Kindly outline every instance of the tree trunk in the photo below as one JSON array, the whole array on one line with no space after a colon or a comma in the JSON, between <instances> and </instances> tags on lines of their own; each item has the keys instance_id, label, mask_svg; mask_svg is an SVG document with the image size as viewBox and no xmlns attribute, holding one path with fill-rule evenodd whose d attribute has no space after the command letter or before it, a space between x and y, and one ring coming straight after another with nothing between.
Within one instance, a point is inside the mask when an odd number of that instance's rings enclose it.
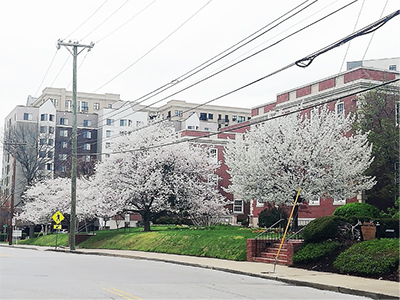
<instances>
[{"instance_id":1,"label":"tree trunk","mask_svg":"<svg viewBox=\"0 0 400 300\"><path fill-rule=\"evenodd\" d=\"M142 230L145 232L149 232L150 230L150 212L147 210L141 213L144 229Z\"/></svg>"}]
</instances>

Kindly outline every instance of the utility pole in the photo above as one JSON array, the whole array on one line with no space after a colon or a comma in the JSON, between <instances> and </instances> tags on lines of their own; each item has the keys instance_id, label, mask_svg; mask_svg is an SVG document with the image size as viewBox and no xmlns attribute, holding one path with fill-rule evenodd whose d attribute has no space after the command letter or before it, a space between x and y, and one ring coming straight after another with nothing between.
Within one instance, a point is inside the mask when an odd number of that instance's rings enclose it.
<instances>
[{"instance_id":1,"label":"utility pole","mask_svg":"<svg viewBox=\"0 0 400 300\"><path fill-rule=\"evenodd\" d=\"M62 40L58 40L57 45L58 50L61 46L65 46L70 53L72 54L73 58L73 98L72 102L73 110L72 142L72 158L71 181L71 205L70 228L70 233L69 240L70 250L75 250L76 217L76 190L77 168L77 98L77 57L86 47L90 51L93 47L95 43L90 43L90 45L79 44L79 42L71 42L73 41L65 42ZM83 48L78 52L78 47Z\"/></svg>"},{"instance_id":2,"label":"utility pole","mask_svg":"<svg viewBox=\"0 0 400 300\"><path fill-rule=\"evenodd\" d=\"M6 142L5 145L9 145L14 146L13 155L13 166L12 187L11 193L10 210L9 226L8 231L8 239L9 245L13 245L13 229L14 223L13 225L14 210L15 192L16 172L16 146L21 145L26 145L26 143L10 143Z\"/></svg>"}]
</instances>

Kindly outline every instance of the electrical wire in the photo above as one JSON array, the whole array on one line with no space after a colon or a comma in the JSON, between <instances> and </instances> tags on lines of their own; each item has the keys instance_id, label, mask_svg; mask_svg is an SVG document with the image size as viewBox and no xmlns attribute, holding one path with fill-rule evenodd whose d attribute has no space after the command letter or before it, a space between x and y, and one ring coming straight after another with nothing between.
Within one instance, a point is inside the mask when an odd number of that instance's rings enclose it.
<instances>
[{"instance_id":1,"label":"electrical wire","mask_svg":"<svg viewBox=\"0 0 400 300\"><path fill-rule=\"evenodd\" d=\"M182 27L190 20L208 5L212 0L210 0L204 5L190 17L180 25L163 39L144 54L138 59L112 78L98 88L92 93L94 93L114 80L124 73L141 60L155 49L164 42L177 31Z\"/></svg>"},{"instance_id":2,"label":"electrical wire","mask_svg":"<svg viewBox=\"0 0 400 300\"><path fill-rule=\"evenodd\" d=\"M58 50L56 50L48 68L47 69L43 78L35 94L34 95L35 98L40 89L50 69L53 63L58 52Z\"/></svg>"},{"instance_id":3,"label":"electrical wire","mask_svg":"<svg viewBox=\"0 0 400 300\"><path fill-rule=\"evenodd\" d=\"M79 40L81 41L87 37L95 31L106 22L115 14L125 5L129 2L129 0L125 0L127 1L125 2L116 10L110 15L102 22L96 27L81 39Z\"/></svg>"},{"instance_id":4,"label":"electrical wire","mask_svg":"<svg viewBox=\"0 0 400 300\"><path fill-rule=\"evenodd\" d=\"M97 13L106 2L108 2L108 0L105 0L89 17L74 30L63 39L68 39L69 35L70 36L83 26L83 25Z\"/></svg>"},{"instance_id":5,"label":"electrical wire","mask_svg":"<svg viewBox=\"0 0 400 300\"><path fill-rule=\"evenodd\" d=\"M259 54L264 51L278 44L296 34L312 26L345 8L359 0L356 0L327 15L290 34L274 43L236 62L202 79L197 81L194 83L180 90L169 95L150 104L145 106L136 112L144 111L146 109L171 97L176 95L186 90L219 74L229 69L234 66L239 64L254 56ZM150 97L138 102L133 101L135 105L139 104L147 100L152 97Z\"/></svg>"},{"instance_id":6,"label":"electrical wire","mask_svg":"<svg viewBox=\"0 0 400 300\"><path fill-rule=\"evenodd\" d=\"M372 41L374 36L374 31L373 34L372 34L368 44L364 53L363 58L362 56L362 61L364 60L370 45ZM388 0L387 0L382 10L380 17L382 17L383 14L385 10L388 3Z\"/></svg>"}]
</instances>

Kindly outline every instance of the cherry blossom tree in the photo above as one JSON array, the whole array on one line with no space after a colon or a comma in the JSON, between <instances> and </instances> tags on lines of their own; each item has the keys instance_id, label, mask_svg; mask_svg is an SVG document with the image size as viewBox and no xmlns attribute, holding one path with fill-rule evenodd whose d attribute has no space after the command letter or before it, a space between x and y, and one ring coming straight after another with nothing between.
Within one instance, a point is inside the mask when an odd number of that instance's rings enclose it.
<instances>
[{"instance_id":1,"label":"cherry blossom tree","mask_svg":"<svg viewBox=\"0 0 400 300\"><path fill-rule=\"evenodd\" d=\"M177 138L171 125L165 122L155 122L154 124L129 135L121 136L113 141L113 152L109 157L102 160L96 167L95 177L96 185L103 190L103 202L107 203L120 213L140 213L144 224L144 231L150 231L150 220L152 215L163 210L178 212L183 210L190 211L194 216L196 209L200 214L200 208L206 214L211 212L204 209L205 205L218 207L222 212L223 202L216 191L217 187L208 183L209 175L213 175L220 165L207 154L207 147L186 143L177 143Z\"/></svg>"},{"instance_id":2,"label":"cherry blossom tree","mask_svg":"<svg viewBox=\"0 0 400 300\"><path fill-rule=\"evenodd\" d=\"M365 170L369 167L372 161L371 154L371 146L367 140L367 133L351 132L351 127L354 120L351 115L345 116L329 111L327 107L310 110L311 118L299 113L280 117L255 126L241 138L229 141L225 151L225 160L231 176L231 184L226 190L247 200L253 199L278 204L292 204L297 191L301 187L301 200L313 200L319 197L329 197L343 199L353 198L359 191L371 189L375 182L374 178L364 175Z\"/></svg>"}]
</instances>

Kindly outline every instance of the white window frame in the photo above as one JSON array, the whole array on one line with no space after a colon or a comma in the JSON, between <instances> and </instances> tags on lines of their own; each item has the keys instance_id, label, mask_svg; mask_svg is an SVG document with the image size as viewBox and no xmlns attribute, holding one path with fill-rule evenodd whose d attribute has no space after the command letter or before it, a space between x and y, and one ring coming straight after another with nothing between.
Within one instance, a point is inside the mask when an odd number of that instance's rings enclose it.
<instances>
[{"instance_id":1,"label":"white window frame","mask_svg":"<svg viewBox=\"0 0 400 300\"><path fill-rule=\"evenodd\" d=\"M258 199L256 199L256 207L264 207L265 206L265 202L263 202Z\"/></svg>"},{"instance_id":2,"label":"white window frame","mask_svg":"<svg viewBox=\"0 0 400 300\"><path fill-rule=\"evenodd\" d=\"M345 110L344 106L344 102L337 102L335 105L335 110L336 114L340 115L344 115Z\"/></svg>"},{"instance_id":3,"label":"white window frame","mask_svg":"<svg viewBox=\"0 0 400 300\"><path fill-rule=\"evenodd\" d=\"M320 206L321 199L319 198L321 197L319 197L315 199L311 199L308 201L308 205L311 206Z\"/></svg>"},{"instance_id":4,"label":"white window frame","mask_svg":"<svg viewBox=\"0 0 400 300\"><path fill-rule=\"evenodd\" d=\"M91 137L91 131L84 131L83 134L83 138L90 139Z\"/></svg>"},{"instance_id":5,"label":"white window frame","mask_svg":"<svg viewBox=\"0 0 400 300\"><path fill-rule=\"evenodd\" d=\"M236 214L242 214L244 211L244 200L243 200L235 199L237 200L233 200L233 213ZM241 209L238 209L239 208Z\"/></svg>"},{"instance_id":6,"label":"white window frame","mask_svg":"<svg viewBox=\"0 0 400 300\"><path fill-rule=\"evenodd\" d=\"M91 144L87 143L86 143L84 144L83 145L83 149L86 150L91 150Z\"/></svg>"}]
</instances>

